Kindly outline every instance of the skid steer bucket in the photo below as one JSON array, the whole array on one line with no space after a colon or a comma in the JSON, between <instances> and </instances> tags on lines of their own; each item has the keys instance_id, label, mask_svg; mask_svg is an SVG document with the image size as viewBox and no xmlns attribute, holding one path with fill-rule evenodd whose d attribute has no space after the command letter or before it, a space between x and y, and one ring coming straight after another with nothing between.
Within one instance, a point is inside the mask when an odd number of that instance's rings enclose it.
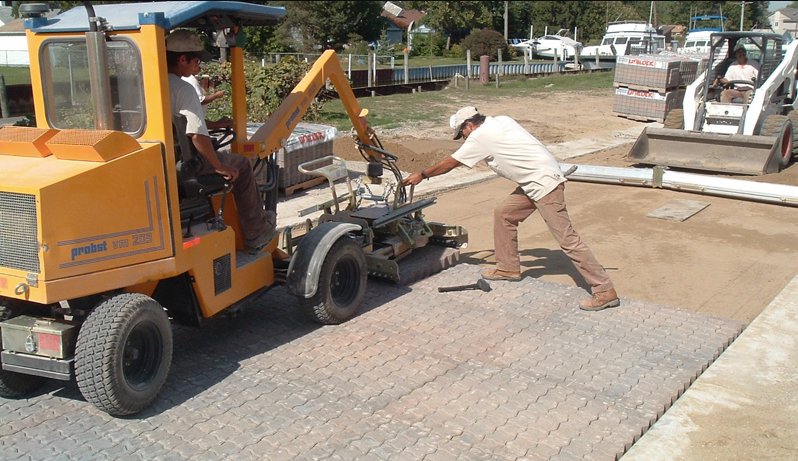
<instances>
[{"instance_id":1,"label":"skid steer bucket","mask_svg":"<svg viewBox=\"0 0 798 461\"><path fill-rule=\"evenodd\" d=\"M629 158L638 160L641 164L658 165L712 171L734 174L756 175L778 172L780 163L780 136L754 136L735 134L725 134L687 131L683 130L647 127L643 131L628 154Z\"/></svg>"}]
</instances>

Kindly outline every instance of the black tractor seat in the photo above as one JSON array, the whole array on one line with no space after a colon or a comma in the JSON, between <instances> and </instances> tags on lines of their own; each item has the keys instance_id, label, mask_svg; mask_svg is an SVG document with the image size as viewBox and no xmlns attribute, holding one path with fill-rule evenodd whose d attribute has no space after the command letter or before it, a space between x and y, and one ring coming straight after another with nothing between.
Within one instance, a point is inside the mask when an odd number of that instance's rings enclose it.
<instances>
[{"instance_id":1,"label":"black tractor seat","mask_svg":"<svg viewBox=\"0 0 798 461\"><path fill-rule=\"evenodd\" d=\"M206 218L214 212L210 202L210 197L217 194L229 192L232 188L229 182L220 174L196 175L195 172L200 162L204 161L197 151L193 143L186 134L186 117L180 114L172 115L173 127L173 134L175 142L175 153L180 205L181 222L190 230L191 223Z\"/></svg>"}]
</instances>

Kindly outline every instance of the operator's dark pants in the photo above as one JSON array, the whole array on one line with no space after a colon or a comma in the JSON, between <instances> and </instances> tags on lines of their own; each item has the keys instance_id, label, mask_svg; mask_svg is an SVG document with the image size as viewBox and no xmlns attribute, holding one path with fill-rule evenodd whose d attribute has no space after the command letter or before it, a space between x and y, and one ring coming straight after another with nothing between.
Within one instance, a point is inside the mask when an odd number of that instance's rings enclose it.
<instances>
[{"instance_id":1,"label":"operator's dark pants","mask_svg":"<svg viewBox=\"0 0 798 461\"><path fill-rule=\"evenodd\" d=\"M262 196L257 186L251 163L246 156L221 152L217 152L217 157L221 163L234 167L238 172L238 177L232 184L235 201L242 231L246 240L254 240L267 230L267 217ZM216 173L214 169L207 161L201 161L195 174L200 175L207 175Z\"/></svg>"},{"instance_id":2,"label":"operator's dark pants","mask_svg":"<svg viewBox=\"0 0 798 461\"><path fill-rule=\"evenodd\" d=\"M520 271L520 258L518 252L518 241L517 232L518 224L538 210L558 244L592 288L592 293L598 293L613 289L613 284L605 270L572 226L566 207L564 195L564 184L559 184L555 189L537 201L530 199L519 186L494 211L494 240L497 269L510 272Z\"/></svg>"}]
</instances>

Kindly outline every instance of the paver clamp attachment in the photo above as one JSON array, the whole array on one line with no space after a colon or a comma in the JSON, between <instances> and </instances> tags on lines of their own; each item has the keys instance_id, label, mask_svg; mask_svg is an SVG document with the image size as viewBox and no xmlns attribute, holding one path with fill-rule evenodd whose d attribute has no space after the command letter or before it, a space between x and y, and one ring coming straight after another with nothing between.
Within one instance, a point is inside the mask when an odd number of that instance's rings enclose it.
<instances>
[{"instance_id":1,"label":"paver clamp attachment","mask_svg":"<svg viewBox=\"0 0 798 461\"><path fill-rule=\"evenodd\" d=\"M698 170L719 171L735 174L758 175L766 173L775 173L779 171L781 142L782 136L754 136L735 134L725 134L662 128L645 127L627 156L639 160L641 164L671 166Z\"/></svg>"}]
</instances>

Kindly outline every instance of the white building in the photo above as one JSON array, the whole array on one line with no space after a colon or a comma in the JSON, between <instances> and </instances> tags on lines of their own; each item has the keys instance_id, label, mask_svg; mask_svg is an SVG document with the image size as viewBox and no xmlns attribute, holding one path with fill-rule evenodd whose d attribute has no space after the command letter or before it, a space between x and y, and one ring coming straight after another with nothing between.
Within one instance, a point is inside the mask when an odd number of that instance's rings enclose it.
<instances>
[{"instance_id":1,"label":"white building","mask_svg":"<svg viewBox=\"0 0 798 461\"><path fill-rule=\"evenodd\" d=\"M771 29L775 32L781 35L787 34L794 39L798 36L798 8L782 8L782 9L774 12L770 15L768 17Z\"/></svg>"}]
</instances>

